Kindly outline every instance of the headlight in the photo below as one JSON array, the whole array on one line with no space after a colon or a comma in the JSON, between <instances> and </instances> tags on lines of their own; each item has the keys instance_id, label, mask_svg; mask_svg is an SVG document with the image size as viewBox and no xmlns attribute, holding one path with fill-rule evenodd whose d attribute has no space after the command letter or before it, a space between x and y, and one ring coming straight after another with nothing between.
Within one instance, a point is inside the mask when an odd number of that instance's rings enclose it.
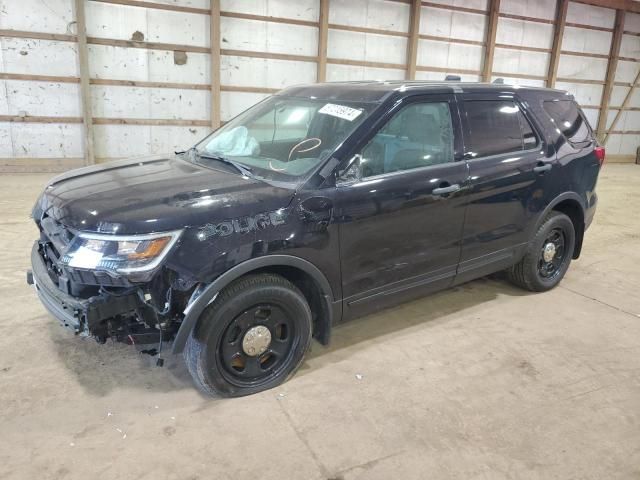
<instances>
[{"instance_id":1,"label":"headlight","mask_svg":"<svg viewBox=\"0 0 640 480\"><path fill-rule=\"evenodd\" d=\"M157 267L179 238L181 231L168 232L144 235L120 236L79 232L62 256L61 262L71 267L86 269L104 270L120 273L130 273L150 271Z\"/></svg>"}]
</instances>

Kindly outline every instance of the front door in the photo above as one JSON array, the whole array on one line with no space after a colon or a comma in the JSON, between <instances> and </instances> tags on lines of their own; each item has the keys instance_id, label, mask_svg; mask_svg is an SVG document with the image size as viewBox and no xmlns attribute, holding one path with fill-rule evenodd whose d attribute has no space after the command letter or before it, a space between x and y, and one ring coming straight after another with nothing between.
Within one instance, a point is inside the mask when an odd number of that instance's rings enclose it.
<instances>
[{"instance_id":1,"label":"front door","mask_svg":"<svg viewBox=\"0 0 640 480\"><path fill-rule=\"evenodd\" d=\"M387 114L383 126L373 132L356 151L358 174L355 180L345 180L337 186L336 217L340 223L340 244L345 318L366 313L375 308L450 285L455 275L460 253L460 242L464 219L464 199L468 176L466 163L461 160L460 123L454 99L450 94L407 99Z\"/></svg>"}]
</instances>

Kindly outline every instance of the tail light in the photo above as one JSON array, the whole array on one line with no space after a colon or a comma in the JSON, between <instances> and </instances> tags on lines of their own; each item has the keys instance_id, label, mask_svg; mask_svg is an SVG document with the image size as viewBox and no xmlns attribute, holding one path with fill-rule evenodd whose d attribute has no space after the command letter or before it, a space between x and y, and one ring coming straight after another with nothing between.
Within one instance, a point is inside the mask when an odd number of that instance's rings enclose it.
<instances>
[{"instance_id":1,"label":"tail light","mask_svg":"<svg viewBox=\"0 0 640 480\"><path fill-rule=\"evenodd\" d=\"M601 166L603 165L605 158L605 148L601 146L597 146L594 150L596 156Z\"/></svg>"}]
</instances>

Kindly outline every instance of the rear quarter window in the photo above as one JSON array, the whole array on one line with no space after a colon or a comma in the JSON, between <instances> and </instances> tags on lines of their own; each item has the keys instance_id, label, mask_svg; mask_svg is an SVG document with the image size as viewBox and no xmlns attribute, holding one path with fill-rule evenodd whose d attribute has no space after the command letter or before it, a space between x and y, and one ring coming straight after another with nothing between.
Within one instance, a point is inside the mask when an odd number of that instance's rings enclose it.
<instances>
[{"instance_id":1,"label":"rear quarter window","mask_svg":"<svg viewBox=\"0 0 640 480\"><path fill-rule=\"evenodd\" d=\"M555 100L543 102L543 108L563 135L572 145L580 147L589 145L593 140L590 126L575 101L569 100Z\"/></svg>"}]
</instances>

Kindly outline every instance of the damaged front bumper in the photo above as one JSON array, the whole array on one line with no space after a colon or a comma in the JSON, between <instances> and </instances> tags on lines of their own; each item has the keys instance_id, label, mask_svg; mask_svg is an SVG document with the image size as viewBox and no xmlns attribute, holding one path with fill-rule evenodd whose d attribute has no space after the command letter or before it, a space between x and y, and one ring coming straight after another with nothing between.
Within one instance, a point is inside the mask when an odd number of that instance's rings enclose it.
<instances>
[{"instance_id":1,"label":"damaged front bumper","mask_svg":"<svg viewBox=\"0 0 640 480\"><path fill-rule=\"evenodd\" d=\"M116 295L101 294L84 299L75 297L64 292L52 280L45 262L40 252L40 244L36 241L33 246L31 253L32 271L27 273L27 282L34 285L40 301L51 314L60 321L62 325L80 335L101 337L105 329L105 321L120 315L128 315L145 306L136 293Z\"/></svg>"}]
</instances>

